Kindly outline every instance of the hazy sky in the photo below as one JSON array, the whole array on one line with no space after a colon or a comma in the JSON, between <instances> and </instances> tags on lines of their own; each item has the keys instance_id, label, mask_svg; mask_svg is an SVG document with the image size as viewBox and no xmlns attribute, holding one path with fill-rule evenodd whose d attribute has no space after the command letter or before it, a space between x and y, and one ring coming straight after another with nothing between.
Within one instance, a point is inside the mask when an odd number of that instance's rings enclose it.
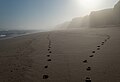
<instances>
[{"instance_id":1,"label":"hazy sky","mask_svg":"<svg viewBox=\"0 0 120 82\"><path fill-rule=\"evenodd\" d=\"M27 28L25 29L31 28L33 29L40 28L40 29L53 27L53 26L63 22L66 21L70 20L75 17L78 17L83 16L90 13L90 11L98 10L107 8L111 8L115 5L118 0L86 0L89 2L85 2L84 0L0 0L0 28L13 28L20 29Z\"/></svg>"}]
</instances>

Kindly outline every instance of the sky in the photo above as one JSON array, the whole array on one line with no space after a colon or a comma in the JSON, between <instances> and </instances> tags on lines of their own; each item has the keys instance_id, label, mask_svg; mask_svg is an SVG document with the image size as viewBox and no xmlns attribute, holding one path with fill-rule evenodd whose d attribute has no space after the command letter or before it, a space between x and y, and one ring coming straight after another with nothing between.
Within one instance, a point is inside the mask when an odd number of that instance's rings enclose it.
<instances>
[{"instance_id":1,"label":"sky","mask_svg":"<svg viewBox=\"0 0 120 82\"><path fill-rule=\"evenodd\" d=\"M86 3L85 0L0 0L0 28L6 29L48 29L52 28L56 25L62 23L66 21L69 21L73 19L71 18L78 17L84 16L88 14L92 11L95 11L107 8L111 8L120 0L86 0Z\"/></svg>"}]
</instances>

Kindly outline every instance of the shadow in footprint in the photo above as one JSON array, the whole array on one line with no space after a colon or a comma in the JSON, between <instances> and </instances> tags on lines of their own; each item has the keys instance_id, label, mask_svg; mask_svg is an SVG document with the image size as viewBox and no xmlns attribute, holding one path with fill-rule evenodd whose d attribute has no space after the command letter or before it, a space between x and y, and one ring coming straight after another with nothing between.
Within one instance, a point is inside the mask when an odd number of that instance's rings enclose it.
<instances>
[{"instance_id":1,"label":"shadow in footprint","mask_svg":"<svg viewBox=\"0 0 120 82\"><path fill-rule=\"evenodd\" d=\"M91 81L90 77L86 77L86 78L85 82L91 82Z\"/></svg>"},{"instance_id":2,"label":"shadow in footprint","mask_svg":"<svg viewBox=\"0 0 120 82\"><path fill-rule=\"evenodd\" d=\"M104 42L101 43L104 44Z\"/></svg>"},{"instance_id":3,"label":"shadow in footprint","mask_svg":"<svg viewBox=\"0 0 120 82\"><path fill-rule=\"evenodd\" d=\"M103 43L100 45L105 45Z\"/></svg>"},{"instance_id":4,"label":"shadow in footprint","mask_svg":"<svg viewBox=\"0 0 120 82\"><path fill-rule=\"evenodd\" d=\"M106 42L107 42L106 38L105 41Z\"/></svg>"},{"instance_id":5,"label":"shadow in footprint","mask_svg":"<svg viewBox=\"0 0 120 82\"><path fill-rule=\"evenodd\" d=\"M86 60L84 60L83 63L88 63L88 61Z\"/></svg>"},{"instance_id":6,"label":"shadow in footprint","mask_svg":"<svg viewBox=\"0 0 120 82\"><path fill-rule=\"evenodd\" d=\"M92 53L95 53L95 51L92 51Z\"/></svg>"},{"instance_id":7,"label":"shadow in footprint","mask_svg":"<svg viewBox=\"0 0 120 82\"><path fill-rule=\"evenodd\" d=\"M100 50L100 48L97 48L97 50Z\"/></svg>"},{"instance_id":8,"label":"shadow in footprint","mask_svg":"<svg viewBox=\"0 0 120 82\"><path fill-rule=\"evenodd\" d=\"M49 53L52 53L50 50Z\"/></svg>"},{"instance_id":9,"label":"shadow in footprint","mask_svg":"<svg viewBox=\"0 0 120 82\"><path fill-rule=\"evenodd\" d=\"M110 39L110 37L109 35L107 39Z\"/></svg>"},{"instance_id":10,"label":"shadow in footprint","mask_svg":"<svg viewBox=\"0 0 120 82\"><path fill-rule=\"evenodd\" d=\"M43 79L48 79L50 77L47 75L43 75Z\"/></svg>"},{"instance_id":11,"label":"shadow in footprint","mask_svg":"<svg viewBox=\"0 0 120 82\"><path fill-rule=\"evenodd\" d=\"M50 55L47 55L47 57L50 57Z\"/></svg>"},{"instance_id":12,"label":"shadow in footprint","mask_svg":"<svg viewBox=\"0 0 120 82\"><path fill-rule=\"evenodd\" d=\"M91 69L91 67L89 67L85 70L90 71Z\"/></svg>"},{"instance_id":13,"label":"shadow in footprint","mask_svg":"<svg viewBox=\"0 0 120 82\"><path fill-rule=\"evenodd\" d=\"M13 70L9 71L12 72L13 72Z\"/></svg>"},{"instance_id":14,"label":"shadow in footprint","mask_svg":"<svg viewBox=\"0 0 120 82\"><path fill-rule=\"evenodd\" d=\"M109 39L111 38L106 38Z\"/></svg>"},{"instance_id":15,"label":"shadow in footprint","mask_svg":"<svg viewBox=\"0 0 120 82\"><path fill-rule=\"evenodd\" d=\"M100 46L96 46L99 48L100 48Z\"/></svg>"},{"instance_id":16,"label":"shadow in footprint","mask_svg":"<svg viewBox=\"0 0 120 82\"><path fill-rule=\"evenodd\" d=\"M45 68L48 68L48 66L45 66Z\"/></svg>"},{"instance_id":17,"label":"shadow in footprint","mask_svg":"<svg viewBox=\"0 0 120 82\"><path fill-rule=\"evenodd\" d=\"M46 60L49 61L53 61L50 59Z\"/></svg>"},{"instance_id":18,"label":"shadow in footprint","mask_svg":"<svg viewBox=\"0 0 120 82\"><path fill-rule=\"evenodd\" d=\"M94 55L90 55L89 57L94 57Z\"/></svg>"}]
</instances>

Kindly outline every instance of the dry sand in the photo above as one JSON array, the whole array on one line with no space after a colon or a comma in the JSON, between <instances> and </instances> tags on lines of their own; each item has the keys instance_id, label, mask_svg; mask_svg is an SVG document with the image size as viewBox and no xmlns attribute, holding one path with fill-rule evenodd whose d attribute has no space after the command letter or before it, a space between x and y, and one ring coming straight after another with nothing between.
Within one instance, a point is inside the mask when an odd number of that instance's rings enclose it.
<instances>
[{"instance_id":1,"label":"dry sand","mask_svg":"<svg viewBox=\"0 0 120 82\"><path fill-rule=\"evenodd\" d=\"M120 32L120 28L115 27L113 28L102 28L94 29L96 28L82 29L76 29L66 30L47 32L32 34L18 37L10 39L0 41L0 82L85 82L85 81L87 77L91 79L91 82L120 82Z\"/></svg>"}]
</instances>

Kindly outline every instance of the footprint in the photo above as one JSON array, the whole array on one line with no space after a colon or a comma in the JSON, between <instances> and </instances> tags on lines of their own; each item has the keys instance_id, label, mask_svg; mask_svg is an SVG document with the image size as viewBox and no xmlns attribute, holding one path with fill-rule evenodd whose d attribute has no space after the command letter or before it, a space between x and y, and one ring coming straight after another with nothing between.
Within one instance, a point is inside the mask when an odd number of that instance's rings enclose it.
<instances>
[{"instance_id":1,"label":"footprint","mask_svg":"<svg viewBox=\"0 0 120 82\"><path fill-rule=\"evenodd\" d=\"M47 55L47 57L50 57L50 55Z\"/></svg>"},{"instance_id":2,"label":"footprint","mask_svg":"<svg viewBox=\"0 0 120 82\"><path fill-rule=\"evenodd\" d=\"M50 51L50 49L47 50Z\"/></svg>"},{"instance_id":3,"label":"footprint","mask_svg":"<svg viewBox=\"0 0 120 82\"><path fill-rule=\"evenodd\" d=\"M45 66L45 68L48 68L48 66Z\"/></svg>"},{"instance_id":4,"label":"footprint","mask_svg":"<svg viewBox=\"0 0 120 82\"><path fill-rule=\"evenodd\" d=\"M53 61L50 59L46 60L49 61Z\"/></svg>"},{"instance_id":5,"label":"footprint","mask_svg":"<svg viewBox=\"0 0 120 82\"><path fill-rule=\"evenodd\" d=\"M90 77L86 77L86 78L85 82L91 82L91 81Z\"/></svg>"},{"instance_id":6,"label":"footprint","mask_svg":"<svg viewBox=\"0 0 120 82\"><path fill-rule=\"evenodd\" d=\"M103 43L100 45L105 45Z\"/></svg>"},{"instance_id":7,"label":"footprint","mask_svg":"<svg viewBox=\"0 0 120 82\"><path fill-rule=\"evenodd\" d=\"M90 71L91 69L91 67L89 67L85 70Z\"/></svg>"},{"instance_id":8,"label":"footprint","mask_svg":"<svg viewBox=\"0 0 120 82\"><path fill-rule=\"evenodd\" d=\"M13 72L13 70L9 71L12 72Z\"/></svg>"},{"instance_id":9,"label":"footprint","mask_svg":"<svg viewBox=\"0 0 120 82\"><path fill-rule=\"evenodd\" d=\"M52 53L50 50L49 53Z\"/></svg>"},{"instance_id":10,"label":"footprint","mask_svg":"<svg viewBox=\"0 0 120 82\"><path fill-rule=\"evenodd\" d=\"M92 51L92 53L95 53L95 51Z\"/></svg>"},{"instance_id":11,"label":"footprint","mask_svg":"<svg viewBox=\"0 0 120 82\"><path fill-rule=\"evenodd\" d=\"M105 41L106 42L107 42L106 38Z\"/></svg>"},{"instance_id":12,"label":"footprint","mask_svg":"<svg viewBox=\"0 0 120 82\"><path fill-rule=\"evenodd\" d=\"M89 61L85 60L84 59L83 63L87 63Z\"/></svg>"},{"instance_id":13,"label":"footprint","mask_svg":"<svg viewBox=\"0 0 120 82\"><path fill-rule=\"evenodd\" d=\"M100 50L100 48L97 48L97 50Z\"/></svg>"},{"instance_id":14,"label":"footprint","mask_svg":"<svg viewBox=\"0 0 120 82\"><path fill-rule=\"evenodd\" d=\"M43 79L48 79L50 77L47 75L43 75Z\"/></svg>"},{"instance_id":15,"label":"footprint","mask_svg":"<svg viewBox=\"0 0 120 82\"><path fill-rule=\"evenodd\" d=\"M110 39L110 36L108 36L107 39Z\"/></svg>"},{"instance_id":16,"label":"footprint","mask_svg":"<svg viewBox=\"0 0 120 82\"><path fill-rule=\"evenodd\" d=\"M88 57L93 57L95 55L91 55Z\"/></svg>"},{"instance_id":17,"label":"footprint","mask_svg":"<svg viewBox=\"0 0 120 82\"><path fill-rule=\"evenodd\" d=\"M101 43L104 44L104 42Z\"/></svg>"},{"instance_id":18,"label":"footprint","mask_svg":"<svg viewBox=\"0 0 120 82\"><path fill-rule=\"evenodd\" d=\"M99 47L101 46L96 46Z\"/></svg>"}]
</instances>

